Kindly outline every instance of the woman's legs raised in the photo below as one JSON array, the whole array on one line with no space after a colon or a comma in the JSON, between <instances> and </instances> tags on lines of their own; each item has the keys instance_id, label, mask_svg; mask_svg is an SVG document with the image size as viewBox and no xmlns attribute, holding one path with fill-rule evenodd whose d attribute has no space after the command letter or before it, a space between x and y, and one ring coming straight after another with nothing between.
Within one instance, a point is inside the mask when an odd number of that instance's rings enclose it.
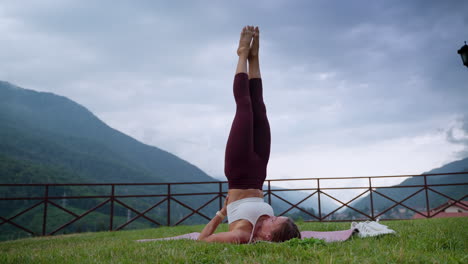
<instances>
[{"instance_id":1,"label":"woman's legs raised","mask_svg":"<svg viewBox=\"0 0 468 264\"><path fill-rule=\"evenodd\" d=\"M244 27L241 34L238 51L239 58L233 85L233 89L236 106L236 111L230 132L226 147L225 160L225 173L229 181L230 188L243 188L249 184L248 179L249 173L249 166L254 154L253 145L253 117L249 86L249 81L247 73L247 63L251 41L253 34L253 27Z\"/></svg>"},{"instance_id":2,"label":"woman's legs raised","mask_svg":"<svg viewBox=\"0 0 468 264\"><path fill-rule=\"evenodd\" d=\"M263 99L262 83L259 62L259 30L257 26L254 30L254 34L248 59L249 65L249 78L250 94L252 103L252 107L254 119L254 150L262 160L266 163L268 162L270 154L271 138L270 128L267 116L266 109Z\"/></svg>"},{"instance_id":3,"label":"woman's legs raised","mask_svg":"<svg viewBox=\"0 0 468 264\"><path fill-rule=\"evenodd\" d=\"M263 100L258 55L258 28L247 26L242 31L238 51L239 58L233 87L236 106L236 113L234 118L226 147L225 162L225 173L228 179L230 189L261 189L266 176L266 167L268 162L270 151L270 129ZM249 62L249 75L247 74L247 59ZM253 36L256 41L250 45ZM254 78L248 79L251 74Z\"/></svg>"}]
</instances>

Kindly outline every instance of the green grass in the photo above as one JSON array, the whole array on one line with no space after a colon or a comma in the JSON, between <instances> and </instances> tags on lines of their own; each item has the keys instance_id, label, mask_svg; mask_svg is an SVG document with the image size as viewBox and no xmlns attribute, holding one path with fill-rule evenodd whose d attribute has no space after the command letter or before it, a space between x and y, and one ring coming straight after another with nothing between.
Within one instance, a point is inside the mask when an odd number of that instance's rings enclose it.
<instances>
[{"instance_id":1,"label":"green grass","mask_svg":"<svg viewBox=\"0 0 468 264\"><path fill-rule=\"evenodd\" d=\"M396 231L398 235L386 235L379 237L365 238L354 237L348 241L335 243L316 243L306 246L297 243L293 245L285 243L260 243L249 245L212 244L187 240L150 242L140 243L133 241L139 239L165 237L200 231L202 226L165 227L153 229L111 232L88 233L24 239L0 243L0 263L270 263L430 263L468 263L468 218L406 220L381 222ZM348 229L351 223L299 223L300 230L330 231ZM217 231L225 231L228 225L222 225Z\"/></svg>"}]
</instances>

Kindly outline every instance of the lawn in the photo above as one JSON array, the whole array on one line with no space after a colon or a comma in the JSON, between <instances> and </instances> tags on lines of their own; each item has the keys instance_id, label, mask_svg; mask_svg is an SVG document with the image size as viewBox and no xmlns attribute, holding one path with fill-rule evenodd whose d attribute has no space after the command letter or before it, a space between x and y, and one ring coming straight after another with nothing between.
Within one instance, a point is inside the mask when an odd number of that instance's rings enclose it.
<instances>
[{"instance_id":1,"label":"lawn","mask_svg":"<svg viewBox=\"0 0 468 264\"><path fill-rule=\"evenodd\" d=\"M153 229L111 232L88 233L32 238L0 242L0 263L271 263L437 263L468 263L468 217L458 218L407 220L381 222L396 231L398 235L387 235L370 238L360 238L355 236L348 241L322 244L318 243L307 245L291 245L287 243L259 243L251 245L212 244L194 241L163 241L139 243L134 241L140 239L173 236L191 232L200 232L203 226L190 226L164 227ZM301 230L329 231L348 229L351 223L302 223L298 223ZM218 231L225 231L228 225L222 225Z\"/></svg>"}]
</instances>

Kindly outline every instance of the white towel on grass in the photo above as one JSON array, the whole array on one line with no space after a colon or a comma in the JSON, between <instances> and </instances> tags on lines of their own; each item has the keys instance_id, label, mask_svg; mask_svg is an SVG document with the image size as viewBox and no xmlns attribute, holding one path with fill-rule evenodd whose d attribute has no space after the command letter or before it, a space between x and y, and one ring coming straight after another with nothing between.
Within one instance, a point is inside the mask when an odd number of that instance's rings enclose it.
<instances>
[{"instance_id":1,"label":"white towel on grass","mask_svg":"<svg viewBox=\"0 0 468 264\"><path fill-rule=\"evenodd\" d=\"M358 230L358 236L362 238L367 237L376 236L385 234L389 234L396 233L394 230L390 229L386 226L374 221L367 221L365 222L352 222L351 224L351 228L354 228Z\"/></svg>"}]
</instances>

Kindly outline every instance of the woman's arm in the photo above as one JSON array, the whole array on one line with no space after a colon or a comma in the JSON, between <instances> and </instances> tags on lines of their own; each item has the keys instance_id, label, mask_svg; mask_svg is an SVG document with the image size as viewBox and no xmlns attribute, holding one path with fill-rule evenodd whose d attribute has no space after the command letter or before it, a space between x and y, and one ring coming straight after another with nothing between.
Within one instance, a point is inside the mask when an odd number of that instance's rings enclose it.
<instances>
[{"instance_id":1,"label":"woman's arm","mask_svg":"<svg viewBox=\"0 0 468 264\"><path fill-rule=\"evenodd\" d=\"M246 235L241 232L237 231L224 232L216 234L213 234L218 226L223 221L224 217L222 217L217 213L213 218L204 228L200 234L198 240L202 241L211 242L237 243L243 243L246 237ZM226 216L227 212L227 205L228 197L226 197L223 208L219 211L222 215Z\"/></svg>"},{"instance_id":2,"label":"woman's arm","mask_svg":"<svg viewBox=\"0 0 468 264\"><path fill-rule=\"evenodd\" d=\"M225 216L227 216L227 208L228 198L230 197L227 196L224 202L223 208L219 211L220 214L224 216L224 217L221 217L218 213L218 211L216 214L212 219L204 228L200 234L198 240L205 240L207 237L212 235L220 223L223 221Z\"/></svg>"},{"instance_id":3,"label":"woman's arm","mask_svg":"<svg viewBox=\"0 0 468 264\"><path fill-rule=\"evenodd\" d=\"M248 243L249 239L249 235L250 234L237 231L232 231L228 232L224 232L215 234L212 234L206 237L201 239L199 237L199 240L207 242L233 243L236 244Z\"/></svg>"},{"instance_id":4,"label":"woman's arm","mask_svg":"<svg viewBox=\"0 0 468 264\"><path fill-rule=\"evenodd\" d=\"M213 218L204 228L200 234L198 240L208 242L234 243L236 244L247 243L249 239L249 234L239 230L232 231L213 234L216 229L223 219L217 213ZM224 215L225 211L221 210L220 212Z\"/></svg>"},{"instance_id":5,"label":"woman's arm","mask_svg":"<svg viewBox=\"0 0 468 264\"><path fill-rule=\"evenodd\" d=\"M204 228L200 234L198 240L202 240L205 241L205 239L213 234L218 226L223 220L217 213L213 218ZM223 208L220 212L222 213L220 214L226 215L226 211L224 206Z\"/></svg>"}]
</instances>

